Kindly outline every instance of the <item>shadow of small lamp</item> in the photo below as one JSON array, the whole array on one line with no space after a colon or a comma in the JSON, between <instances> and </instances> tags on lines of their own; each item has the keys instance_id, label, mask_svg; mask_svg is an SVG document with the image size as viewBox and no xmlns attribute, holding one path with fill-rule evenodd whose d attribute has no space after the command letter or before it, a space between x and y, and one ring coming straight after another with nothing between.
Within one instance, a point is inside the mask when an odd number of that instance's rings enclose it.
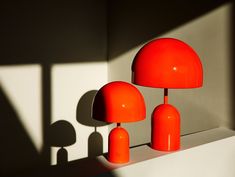
<instances>
[{"instance_id":1,"label":"shadow of small lamp","mask_svg":"<svg viewBox=\"0 0 235 177\"><path fill-rule=\"evenodd\" d=\"M59 120L50 125L49 133L49 137L50 145L56 147L62 147L58 150L57 155L57 165L62 165L67 163L68 161L68 153L66 149L63 147L69 146L75 143L76 141L76 133L74 128L72 125L72 124L67 121L63 120Z\"/></svg>"},{"instance_id":2,"label":"shadow of small lamp","mask_svg":"<svg viewBox=\"0 0 235 177\"><path fill-rule=\"evenodd\" d=\"M87 92L80 98L80 99L77 106L76 115L77 120L80 124L91 127L94 127L94 132L93 132L89 135L88 142L88 157L95 157L100 155L103 154L103 138L101 134L97 131L97 127L100 127L108 125L106 122L97 121L91 117L92 113L92 103L95 96L97 92L97 90L91 90Z\"/></svg>"},{"instance_id":3,"label":"shadow of small lamp","mask_svg":"<svg viewBox=\"0 0 235 177\"><path fill-rule=\"evenodd\" d=\"M181 89L202 87L203 81L203 71L200 59L194 50L187 44L177 39L171 38L160 38L149 42L140 49L133 60L132 67L132 82L135 84L147 87L160 88L164 88L164 103L155 108L152 114L152 120L151 127L152 125L151 138L151 148L162 151L174 151L180 149L180 115L177 109L168 103L168 89Z\"/></svg>"},{"instance_id":4,"label":"shadow of small lamp","mask_svg":"<svg viewBox=\"0 0 235 177\"><path fill-rule=\"evenodd\" d=\"M130 157L129 152L129 137L128 133L125 129L121 127L121 123L128 122L134 122L144 120L146 115L146 111L144 99L142 95L136 87L126 82L119 81L115 81L107 84L102 87L97 93L94 99L93 104L93 109L92 116L94 119L111 123L117 123L117 127L111 130L109 135L108 156L108 161L115 163L127 163Z\"/></svg>"}]
</instances>

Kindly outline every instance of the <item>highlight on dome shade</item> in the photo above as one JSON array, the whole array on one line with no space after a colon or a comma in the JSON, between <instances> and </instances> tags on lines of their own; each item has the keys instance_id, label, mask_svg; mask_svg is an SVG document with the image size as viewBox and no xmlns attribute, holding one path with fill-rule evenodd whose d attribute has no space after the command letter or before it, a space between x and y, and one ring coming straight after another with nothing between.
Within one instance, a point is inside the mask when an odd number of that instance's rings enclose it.
<instances>
[{"instance_id":1,"label":"highlight on dome shade","mask_svg":"<svg viewBox=\"0 0 235 177\"><path fill-rule=\"evenodd\" d=\"M100 89L97 93L94 99L93 104L93 110L92 117L97 120L103 121L111 123L133 122L138 121L145 119L146 110L145 105L144 99L142 95L136 87L126 82L120 81L115 81L107 84Z\"/></svg>"},{"instance_id":2,"label":"highlight on dome shade","mask_svg":"<svg viewBox=\"0 0 235 177\"><path fill-rule=\"evenodd\" d=\"M142 47L136 55L132 64L132 75L133 83L140 85L149 87L162 88L194 88L201 87L203 82L203 71L201 62L199 57L195 51L187 44L177 39L171 38L159 38L151 41Z\"/></svg>"},{"instance_id":3,"label":"highlight on dome shade","mask_svg":"<svg viewBox=\"0 0 235 177\"><path fill-rule=\"evenodd\" d=\"M93 101L92 116L94 119L107 122L112 122L117 123L117 127L111 130L109 135L108 154L108 161L114 163L125 163L129 162L130 158L129 145L129 135L127 131L122 127L121 128L121 123L126 122L133 122L137 121L144 120L146 115L146 111L144 99L142 95L136 87L126 82L120 81L115 81L107 84L102 87L97 93Z\"/></svg>"}]
</instances>

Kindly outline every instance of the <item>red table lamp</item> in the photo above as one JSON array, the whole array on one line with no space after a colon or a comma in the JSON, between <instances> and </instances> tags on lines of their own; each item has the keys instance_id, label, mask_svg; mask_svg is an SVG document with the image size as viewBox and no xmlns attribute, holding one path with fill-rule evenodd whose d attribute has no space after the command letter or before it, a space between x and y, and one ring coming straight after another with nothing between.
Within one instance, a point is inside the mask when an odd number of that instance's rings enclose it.
<instances>
[{"instance_id":1,"label":"red table lamp","mask_svg":"<svg viewBox=\"0 0 235 177\"><path fill-rule=\"evenodd\" d=\"M132 82L138 85L149 87L160 88L164 88L164 103L156 107L153 112L152 117L152 123L151 146L154 149L164 151L172 151L180 149L180 115L176 108L169 104L168 103L168 88L178 89L181 88L194 88L201 87L203 82L203 72L202 65L200 59L194 50L190 46L183 42L179 40L171 38L161 38L152 41L143 46L136 55L132 64Z\"/></svg>"},{"instance_id":2,"label":"red table lamp","mask_svg":"<svg viewBox=\"0 0 235 177\"><path fill-rule=\"evenodd\" d=\"M128 83L120 81L114 81L103 86L97 93L94 99L93 104L93 109L92 116L94 119L111 123L117 123L117 127L112 130L109 135L108 156L108 161L115 163L125 163L129 161L129 137L128 133L125 129L121 127L121 123L126 122L132 122L139 121L145 119L146 114L146 110L143 96L136 87Z\"/></svg>"}]
</instances>

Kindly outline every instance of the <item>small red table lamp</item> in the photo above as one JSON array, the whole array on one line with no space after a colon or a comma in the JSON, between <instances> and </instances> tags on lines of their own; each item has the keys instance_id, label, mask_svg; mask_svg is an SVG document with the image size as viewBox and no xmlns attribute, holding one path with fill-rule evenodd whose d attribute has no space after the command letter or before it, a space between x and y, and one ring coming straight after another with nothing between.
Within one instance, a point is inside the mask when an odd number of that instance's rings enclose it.
<instances>
[{"instance_id":1,"label":"small red table lamp","mask_svg":"<svg viewBox=\"0 0 235 177\"><path fill-rule=\"evenodd\" d=\"M201 87L203 82L203 72L202 65L200 59L194 50L190 46L183 42L179 40L171 38L161 38L152 41L143 46L136 55L132 64L132 82L138 85L149 87L160 88L164 88L164 103L156 107L153 112L152 117L151 147L154 149L164 151L172 151L180 149L180 115L176 108L169 104L168 103L168 88L176 89L183 88L194 88Z\"/></svg>"},{"instance_id":2,"label":"small red table lamp","mask_svg":"<svg viewBox=\"0 0 235 177\"><path fill-rule=\"evenodd\" d=\"M129 161L129 136L127 131L119 125L124 122L132 122L139 121L145 119L146 114L146 110L143 96L136 87L128 83L120 81L115 81L107 84L102 87L97 93L94 99L93 104L93 108L92 117L97 120L113 123L113 122L117 123L117 127L112 130L109 135L108 156L108 161L115 163L125 163Z\"/></svg>"}]
</instances>

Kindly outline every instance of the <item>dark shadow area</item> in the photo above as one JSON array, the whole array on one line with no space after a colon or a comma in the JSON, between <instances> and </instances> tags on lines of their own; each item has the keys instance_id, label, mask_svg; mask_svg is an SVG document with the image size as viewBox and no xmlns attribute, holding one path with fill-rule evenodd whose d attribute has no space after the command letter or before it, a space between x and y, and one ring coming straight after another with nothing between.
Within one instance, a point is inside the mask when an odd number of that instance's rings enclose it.
<instances>
[{"instance_id":1,"label":"dark shadow area","mask_svg":"<svg viewBox=\"0 0 235 177\"><path fill-rule=\"evenodd\" d=\"M130 1L120 0L118 1L108 1L108 41L109 51L108 58L111 60L121 54L145 42L163 34L183 24L201 16L208 12L225 3L230 1L228 0L210 0L198 1L176 0L172 0L158 1L154 0L136 1Z\"/></svg>"},{"instance_id":2,"label":"dark shadow area","mask_svg":"<svg viewBox=\"0 0 235 177\"><path fill-rule=\"evenodd\" d=\"M91 134L90 135L88 139L88 157L95 157L103 154L103 139L101 134L95 130L96 131Z\"/></svg>"},{"instance_id":3,"label":"dark shadow area","mask_svg":"<svg viewBox=\"0 0 235 177\"><path fill-rule=\"evenodd\" d=\"M68 153L66 149L62 147L58 150L57 155L57 165L66 165L64 164L68 163Z\"/></svg>"},{"instance_id":4,"label":"dark shadow area","mask_svg":"<svg viewBox=\"0 0 235 177\"><path fill-rule=\"evenodd\" d=\"M50 145L56 147L60 147L60 148L57 153L57 164L59 165L63 165L67 163L68 161L68 153L66 149L64 147L70 146L76 142L76 133L74 128L70 122L64 120L60 120L55 122L50 126L50 128L49 133L48 133Z\"/></svg>"},{"instance_id":5,"label":"dark shadow area","mask_svg":"<svg viewBox=\"0 0 235 177\"><path fill-rule=\"evenodd\" d=\"M95 117L95 120L99 120L99 122L104 122L105 120L106 114L108 111L106 110L105 101L105 94L104 96L103 92L99 91L95 96L93 102L92 108L92 112L91 114L94 119Z\"/></svg>"},{"instance_id":6,"label":"dark shadow area","mask_svg":"<svg viewBox=\"0 0 235 177\"><path fill-rule=\"evenodd\" d=\"M63 166L59 165L41 168L35 168L35 169L30 171L30 170L26 173L20 173L16 176L13 177L39 177L46 176L50 177L54 176L59 177L92 177L96 176L109 177L115 177L116 175L111 171L113 168L107 166L97 158L83 158L85 159L80 159L75 161L69 162Z\"/></svg>"},{"instance_id":7,"label":"dark shadow area","mask_svg":"<svg viewBox=\"0 0 235 177\"><path fill-rule=\"evenodd\" d=\"M97 90L93 90L86 92L80 99L77 106L77 121L82 124L88 126L94 127L98 127L107 125L107 123L100 121L98 121L92 118L92 108L93 100L97 92Z\"/></svg>"},{"instance_id":8,"label":"dark shadow area","mask_svg":"<svg viewBox=\"0 0 235 177\"><path fill-rule=\"evenodd\" d=\"M50 144L48 140L48 132L50 127L51 121L51 80L51 76L50 78L51 72L51 67L50 63L44 63L42 66L42 105L42 109L43 133L43 147L41 153L40 152L41 157L43 160L44 165L50 165L50 161L51 153Z\"/></svg>"},{"instance_id":9,"label":"dark shadow area","mask_svg":"<svg viewBox=\"0 0 235 177\"><path fill-rule=\"evenodd\" d=\"M1 141L0 152L0 176L10 176L17 173L23 169L29 169L35 166L40 166L42 162L41 163L41 158L29 136L22 124L16 112L8 100L0 86L0 108L1 106L0 113L1 120L0 127L0 137Z\"/></svg>"},{"instance_id":10,"label":"dark shadow area","mask_svg":"<svg viewBox=\"0 0 235 177\"><path fill-rule=\"evenodd\" d=\"M232 0L232 6L231 23L232 23L231 26L232 29L231 30L230 48L231 56L230 73L231 77L230 83L231 81L231 87L229 91L230 91L232 97L231 98L231 106L230 104L231 115L230 120L231 118L232 127L231 127L234 131L235 129L235 121L234 117L235 113L235 80L235 69L234 71L235 65L235 20L234 22L235 16L235 0Z\"/></svg>"},{"instance_id":11,"label":"dark shadow area","mask_svg":"<svg viewBox=\"0 0 235 177\"><path fill-rule=\"evenodd\" d=\"M102 135L98 132L96 131L97 127L103 126L107 125L107 123L100 121L98 121L92 118L92 108L93 100L97 92L96 90L92 90L87 92L80 98L80 99L77 106L77 111L76 118L77 116L77 121L83 125L87 126L94 127L94 132L91 134L90 135L88 139L88 157L94 157L103 154L103 140Z\"/></svg>"},{"instance_id":12,"label":"dark shadow area","mask_svg":"<svg viewBox=\"0 0 235 177\"><path fill-rule=\"evenodd\" d=\"M1 53L0 58L0 64L14 64L37 63L63 63L76 62L101 61L106 60L106 0L92 0L84 1L80 0L76 1L57 1L56 3L47 1L36 1L24 0L22 1L12 0L10 1L1 1L0 10L0 19L1 23L0 34L1 34L0 49Z\"/></svg>"}]
</instances>

